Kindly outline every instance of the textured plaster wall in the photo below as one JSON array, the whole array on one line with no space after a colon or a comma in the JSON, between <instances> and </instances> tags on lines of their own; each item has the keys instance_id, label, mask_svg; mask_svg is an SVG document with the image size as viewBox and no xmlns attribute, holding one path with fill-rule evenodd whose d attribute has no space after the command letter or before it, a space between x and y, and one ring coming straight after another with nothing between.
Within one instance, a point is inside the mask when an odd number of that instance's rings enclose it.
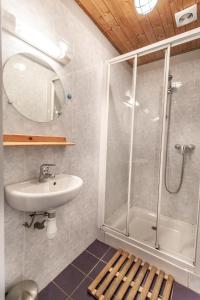
<instances>
[{"instance_id":1,"label":"textured plaster wall","mask_svg":"<svg viewBox=\"0 0 200 300\"><path fill-rule=\"evenodd\" d=\"M3 37L3 64L10 56L20 52L30 52L38 55L50 63L58 73L63 82L66 91L71 93L73 97L72 102L65 105L62 116L58 120L45 124L39 124L22 117L8 102L8 100L4 94L4 132L12 133L64 135L77 144L70 148L20 148L4 149L4 180L6 184L23 180L38 176L39 166L45 162L56 163L56 173L64 172L80 176L84 180L84 185L79 196L71 202L57 210L58 233L55 239L51 241L47 239L44 231L25 230L22 224L28 216L11 208L5 203L6 288L24 278L36 279L41 289L61 271L96 238L97 212L100 123L101 102L104 95L104 64L105 60L118 54L106 39L89 19L81 10L73 0L56 1L48 0L43 1L39 0L3 0L3 8L14 14L20 19L49 37L55 39L64 38L72 43L74 55L71 63L64 67L39 52L16 38L4 32Z\"/></svg>"}]
</instances>

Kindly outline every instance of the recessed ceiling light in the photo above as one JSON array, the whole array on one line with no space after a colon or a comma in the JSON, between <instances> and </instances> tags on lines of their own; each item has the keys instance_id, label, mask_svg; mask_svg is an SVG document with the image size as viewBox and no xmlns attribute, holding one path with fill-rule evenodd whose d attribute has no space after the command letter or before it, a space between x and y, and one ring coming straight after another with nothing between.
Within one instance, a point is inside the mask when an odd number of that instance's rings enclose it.
<instances>
[{"instance_id":1,"label":"recessed ceiling light","mask_svg":"<svg viewBox=\"0 0 200 300\"><path fill-rule=\"evenodd\" d=\"M149 13L153 10L156 5L158 1L159 0L134 0L136 9L139 14L145 15Z\"/></svg>"}]
</instances>

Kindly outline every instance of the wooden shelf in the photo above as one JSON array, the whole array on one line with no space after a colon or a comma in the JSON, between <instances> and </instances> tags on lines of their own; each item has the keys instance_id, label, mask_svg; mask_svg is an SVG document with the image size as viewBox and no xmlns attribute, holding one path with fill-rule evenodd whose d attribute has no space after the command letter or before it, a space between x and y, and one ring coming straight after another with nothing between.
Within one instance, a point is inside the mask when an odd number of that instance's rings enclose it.
<instances>
[{"instance_id":1,"label":"wooden shelf","mask_svg":"<svg viewBox=\"0 0 200 300\"><path fill-rule=\"evenodd\" d=\"M8 134L4 134L3 137L3 144L5 147L10 146L8 147L23 146L71 146L76 144L72 143L65 138L67 137L57 136L44 136L28 135Z\"/></svg>"}]
</instances>

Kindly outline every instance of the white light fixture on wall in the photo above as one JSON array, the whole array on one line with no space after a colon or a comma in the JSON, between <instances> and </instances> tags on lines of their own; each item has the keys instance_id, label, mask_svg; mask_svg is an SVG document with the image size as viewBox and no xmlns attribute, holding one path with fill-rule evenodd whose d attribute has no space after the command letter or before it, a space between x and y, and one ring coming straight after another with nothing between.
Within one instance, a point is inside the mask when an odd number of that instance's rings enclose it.
<instances>
[{"instance_id":1,"label":"white light fixture on wall","mask_svg":"<svg viewBox=\"0 0 200 300\"><path fill-rule=\"evenodd\" d=\"M139 14L145 15L149 13L153 10L156 5L158 1L159 0L134 0L135 5L136 9Z\"/></svg>"},{"instance_id":2,"label":"white light fixture on wall","mask_svg":"<svg viewBox=\"0 0 200 300\"><path fill-rule=\"evenodd\" d=\"M71 45L66 41L65 40L53 41L38 31L28 26L20 20L19 20L13 15L4 10L3 11L3 18L2 22L3 28L4 29L10 33L15 36L37 49L63 64L66 64L71 60L72 56L72 52Z\"/></svg>"}]
</instances>

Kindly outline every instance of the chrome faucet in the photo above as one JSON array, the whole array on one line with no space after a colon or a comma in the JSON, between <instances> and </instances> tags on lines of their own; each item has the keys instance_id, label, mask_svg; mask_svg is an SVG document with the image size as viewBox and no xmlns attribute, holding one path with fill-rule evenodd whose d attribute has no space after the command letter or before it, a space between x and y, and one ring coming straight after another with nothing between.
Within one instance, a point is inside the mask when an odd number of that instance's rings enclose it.
<instances>
[{"instance_id":1,"label":"chrome faucet","mask_svg":"<svg viewBox=\"0 0 200 300\"><path fill-rule=\"evenodd\" d=\"M55 178L55 174L50 172L50 167L54 167L57 165L53 164L42 164L40 167L39 182L44 182L46 179L51 178Z\"/></svg>"}]
</instances>

